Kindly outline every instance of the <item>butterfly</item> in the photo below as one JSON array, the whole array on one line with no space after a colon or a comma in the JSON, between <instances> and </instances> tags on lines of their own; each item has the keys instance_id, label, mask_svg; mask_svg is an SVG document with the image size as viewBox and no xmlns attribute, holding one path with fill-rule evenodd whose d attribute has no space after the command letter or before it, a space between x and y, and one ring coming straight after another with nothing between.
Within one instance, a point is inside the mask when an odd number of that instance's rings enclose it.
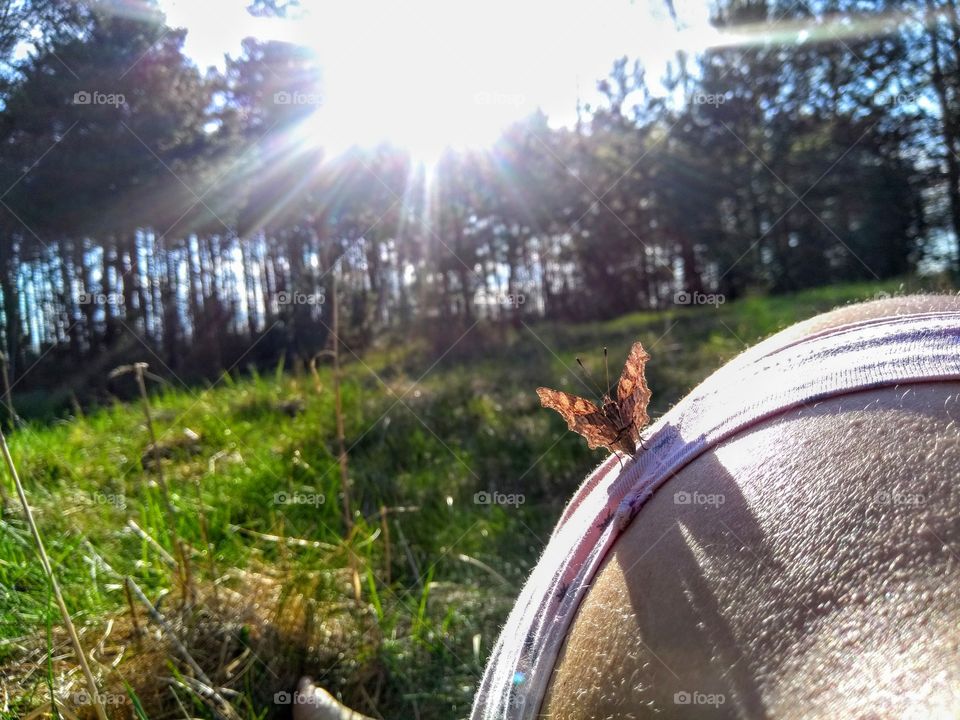
<instances>
[{"instance_id":1,"label":"butterfly","mask_svg":"<svg viewBox=\"0 0 960 720\"><path fill-rule=\"evenodd\" d=\"M536 389L542 405L557 411L567 423L569 429L583 436L591 449L602 446L613 452L621 452L628 456L634 456L641 430L649 424L648 408L651 392L646 383L645 366L650 357L639 342L635 342L631 349L616 388L616 399L612 399L609 393L603 395L600 406L589 400L565 392L542 387Z\"/></svg>"}]
</instances>

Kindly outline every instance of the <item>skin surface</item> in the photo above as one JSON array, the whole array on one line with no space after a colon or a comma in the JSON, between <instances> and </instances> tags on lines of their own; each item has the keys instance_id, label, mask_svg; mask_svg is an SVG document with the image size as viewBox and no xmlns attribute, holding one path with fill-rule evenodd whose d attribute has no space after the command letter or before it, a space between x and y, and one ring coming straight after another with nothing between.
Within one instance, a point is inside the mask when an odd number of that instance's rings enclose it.
<instances>
[{"instance_id":1,"label":"skin surface","mask_svg":"<svg viewBox=\"0 0 960 720\"><path fill-rule=\"evenodd\" d=\"M778 415L726 441L688 465L654 494L609 553L571 626L542 709L543 718L960 718L960 382L940 382L905 385L845 395ZM960 308L957 297L894 298L841 309L790 328L778 336L785 342L825 328L875 316ZM673 495L680 491L714 494L713 504L677 505Z\"/></svg>"}]
</instances>

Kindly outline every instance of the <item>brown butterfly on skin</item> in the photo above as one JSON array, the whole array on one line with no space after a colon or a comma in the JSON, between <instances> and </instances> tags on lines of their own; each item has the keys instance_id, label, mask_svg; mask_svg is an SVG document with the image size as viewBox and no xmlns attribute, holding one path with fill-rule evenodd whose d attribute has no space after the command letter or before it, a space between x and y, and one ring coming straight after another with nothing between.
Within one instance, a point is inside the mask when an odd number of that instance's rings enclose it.
<instances>
[{"instance_id":1,"label":"brown butterfly on skin","mask_svg":"<svg viewBox=\"0 0 960 720\"><path fill-rule=\"evenodd\" d=\"M542 406L553 409L560 414L567 423L569 429L583 436L591 449L603 446L613 453L619 452L631 457L635 455L641 432L649 423L648 407L651 394L645 379L645 366L650 357L639 342L635 342L631 349L615 391L615 399L608 393L603 395L600 406L589 400L565 392L542 387L536 389Z\"/></svg>"}]
</instances>

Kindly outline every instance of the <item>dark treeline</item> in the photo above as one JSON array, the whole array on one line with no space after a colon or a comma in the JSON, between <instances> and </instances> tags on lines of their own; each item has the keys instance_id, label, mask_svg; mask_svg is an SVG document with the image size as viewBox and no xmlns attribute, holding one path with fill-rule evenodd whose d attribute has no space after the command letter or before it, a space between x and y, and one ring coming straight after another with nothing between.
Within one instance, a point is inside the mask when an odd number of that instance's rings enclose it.
<instances>
[{"instance_id":1,"label":"dark treeline","mask_svg":"<svg viewBox=\"0 0 960 720\"><path fill-rule=\"evenodd\" d=\"M842 280L882 278L913 272L921 263L953 262L960 230L960 20L954 0L901 3L720 1L714 23L740 36L739 43L678 56L664 78L625 58L600 85L604 102L580 108L577 126L556 129L539 113L513 125L490 150L447 152L432 169L420 167L402 150L386 146L329 156L311 124L313 113L322 114L322 73L309 52L286 44L248 40L223 73L198 70L182 52L184 32L167 28L149 2L81 4L66 0L0 1L0 154L0 292L3 346L17 389L98 388L111 367L137 358L185 379L211 376L232 366L308 358L325 346L334 299L344 333L359 346L388 331L454 339L478 320L516 323L527 318L586 320L674 304L678 293L780 292Z\"/></svg>"}]
</instances>

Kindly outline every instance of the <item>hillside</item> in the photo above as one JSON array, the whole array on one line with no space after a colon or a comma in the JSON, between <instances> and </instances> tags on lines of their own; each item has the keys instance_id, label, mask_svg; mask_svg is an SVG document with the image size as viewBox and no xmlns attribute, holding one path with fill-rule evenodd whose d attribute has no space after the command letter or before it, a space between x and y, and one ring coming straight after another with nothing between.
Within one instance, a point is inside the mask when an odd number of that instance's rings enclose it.
<instances>
[{"instance_id":1,"label":"hillside","mask_svg":"<svg viewBox=\"0 0 960 720\"><path fill-rule=\"evenodd\" d=\"M604 452L590 452L555 414L539 409L534 387L543 384L585 393L573 370L577 353L596 377L602 378L602 346L609 346L612 372L617 372L631 342L640 338L652 356L648 371L654 418L663 413L690 388L742 349L789 324L842 304L925 287L915 282L835 286L772 298L749 298L728 304L627 315L606 323L472 330L448 352L421 344L372 350L360 359L343 350L343 415L353 515L349 532L341 512L334 384L329 366L297 374L227 375L208 388L156 385L149 412L159 441L152 448L141 403L116 404L76 418L18 428L9 441L66 598L116 717L213 717L182 655L122 580L128 575L156 607L192 657L244 718L285 717L282 693L306 673L361 711L386 717L463 717L496 634L566 499ZM20 717L48 702L52 687L66 715L93 716L83 705L83 686L20 509L11 499L0 523L0 677L5 677L5 717ZM516 505L492 505L475 502L481 490L512 495ZM177 537L183 545L188 571L179 560ZM172 514L163 502L163 485L168 485ZM6 495L16 498L5 472Z\"/></svg>"}]
</instances>

